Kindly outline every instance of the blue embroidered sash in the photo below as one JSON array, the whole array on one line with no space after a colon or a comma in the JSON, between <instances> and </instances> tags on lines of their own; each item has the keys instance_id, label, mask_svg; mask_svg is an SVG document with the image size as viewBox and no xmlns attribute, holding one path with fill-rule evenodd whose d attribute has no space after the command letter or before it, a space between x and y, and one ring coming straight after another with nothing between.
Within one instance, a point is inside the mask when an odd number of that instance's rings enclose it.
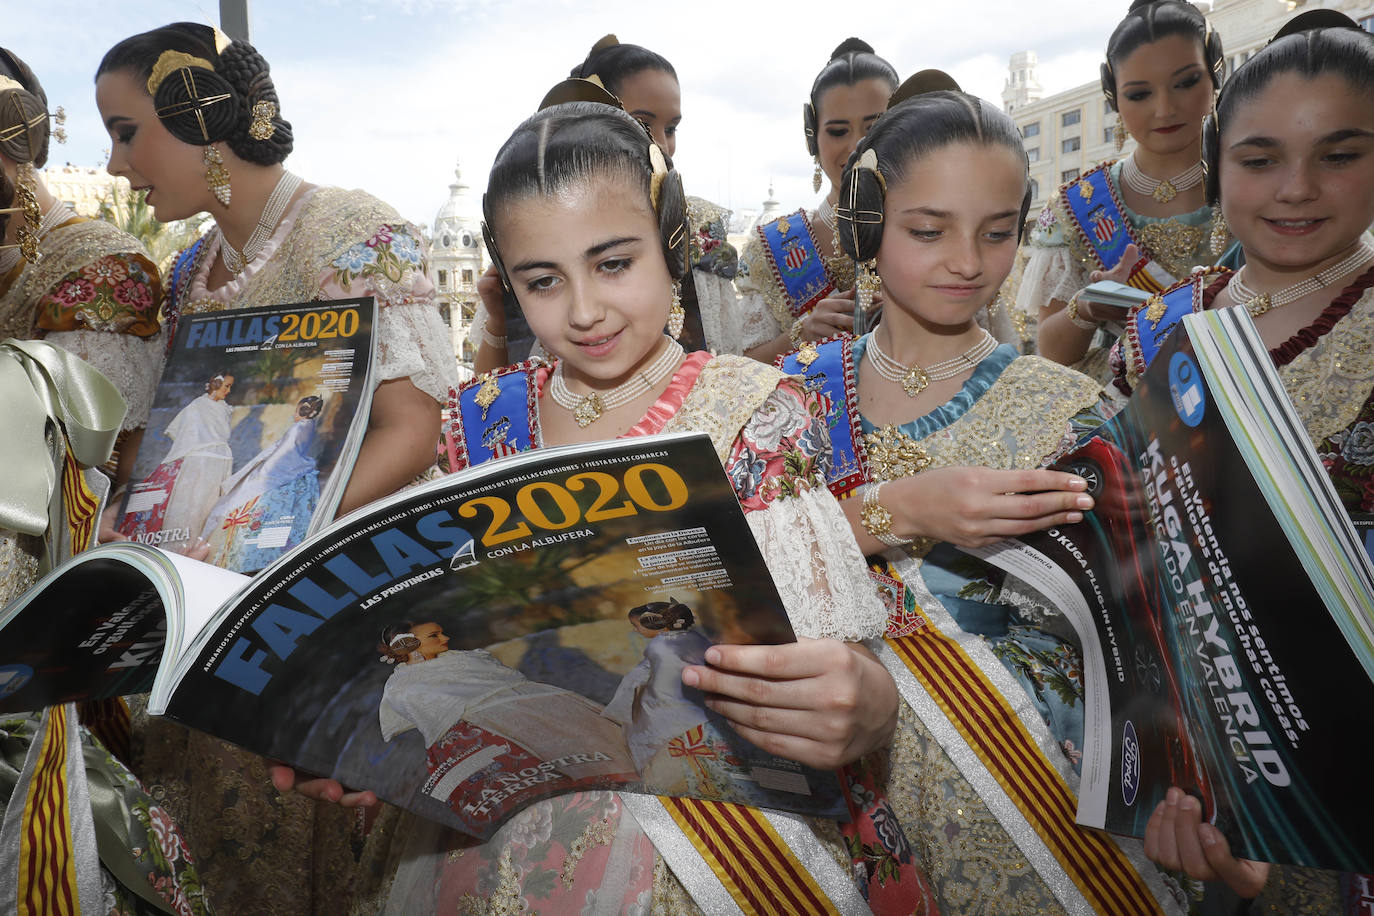
<instances>
[{"instance_id":1,"label":"blue embroidered sash","mask_svg":"<svg viewBox=\"0 0 1374 916\"><path fill-rule=\"evenodd\" d=\"M1203 311L1202 293L1217 270L1199 272L1162 293L1154 296L1131 311L1126 322L1126 333L1129 343L1127 349L1131 368L1136 379L1143 374L1169 335L1186 314Z\"/></svg>"},{"instance_id":2,"label":"blue embroidered sash","mask_svg":"<svg viewBox=\"0 0 1374 916\"><path fill-rule=\"evenodd\" d=\"M1101 270L1111 270L1120 262L1128 246L1135 243L1143 259L1132 271L1125 283L1147 292L1160 293L1178 281L1150 257L1150 250L1138 239L1108 176L1109 162L1087 171L1078 180L1065 185L1061 192L1074 228L1096 258Z\"/></svg>"},{"instance_id":3,"label":"blue embroidered sash","mask_svg":"<svg viewBox=\"0 0 1374 916\"><path fill-rule=\"evenodd\" d=\"M800 209L794 213L786 215L756 228L774 274L784 293L790 314L795 318L805 314L837 286L818 250L805 211Z\"/></svg>"},{"instance_id":4,"label":"blue embroidered sash","mask_svg":"<svg viewBox=\"0 0 1374 916\"><path fill-rule=\"evenodd\" d=\"M852 350L852 339L846 336L829 339L818 344L807 344L798 350L779 357L774 363L785 373L803 377L806 389L825 396L832 447L831 465L827 470L827 485L838 496L851 490L866 480L865 456L861 444L861 426L858 414L858 397Z\"/></svg>"},{"instance_id":5,"label":"blue embroidered sash","mask_svg":"<svg viewBox=\"0 0 1374 916\"><path fill-rule=\"evenodd\" d=\"M541 363L528 361L479 375L459 388L446 433L450 457L451 471L478 465L486 461L519 453L534 447L538 425L535 371Z\"/></svg>"}]
</instances>

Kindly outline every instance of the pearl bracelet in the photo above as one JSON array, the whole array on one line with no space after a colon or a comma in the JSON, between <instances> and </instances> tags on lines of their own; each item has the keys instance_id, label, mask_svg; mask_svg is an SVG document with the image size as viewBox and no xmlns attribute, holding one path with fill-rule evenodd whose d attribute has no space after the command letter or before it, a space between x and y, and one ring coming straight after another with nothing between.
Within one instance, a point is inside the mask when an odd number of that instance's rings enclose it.
<instances>
[{"instance_id":1,"label":"pearl bracelet","mask_svg":"<svg viewBox=\"0 0 1374 916\"><path fill-rule=\"evenodd\" d=\"M886 481L880 481L865 488L860 515L860 521L866 531L878 541L889 547L901 547L912 543L912 539L902 538L892 534L893 515L879 503L879 492Z\"/></svg>"}]
</instances>

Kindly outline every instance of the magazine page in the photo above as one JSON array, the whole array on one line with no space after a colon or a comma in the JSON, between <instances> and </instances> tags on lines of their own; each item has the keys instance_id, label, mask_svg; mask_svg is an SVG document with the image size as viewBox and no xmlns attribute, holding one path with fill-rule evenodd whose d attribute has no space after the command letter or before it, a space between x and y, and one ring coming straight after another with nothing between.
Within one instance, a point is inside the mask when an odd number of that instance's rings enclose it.
<instances>
[{"instance_id":1,"label":"magazine page","mask_svg":"<svg viewBox=\"0 0 1374 916\"><path fill-rule=\"evenodd\" d=\"M69 559L9 605L0 616L0 713L36 709L62 702L100 699L149 692L166 655L173 659L212 617L217 608L249 583L247 577L136 543L106 544Z\"/></svg>"},{"instance_id":2,"label":"magazine page","mask_svg":"<svg viewBox=\"0 0 1374 916\"><path fill-rule=\"evenodd\" d=\"M1367 872L1374 866L1373 803L1364 788L1368 767L1360 737L1374 726L1374 686L1309 577L1216 404L1237 394L1210 388L1187 333L1176 333L1146 374L1124 411L1058 465L1087 477L1097 505L1081 523L1022 537L1018 546L987 551L989 558L1054 596L1069 578L1078 601L1059 602L1082 636L1089 704L1078 812L1079 823L1142 837L1147 821L1169 786L1177 786L1199 798L1207 818L1226 834L1235 855L1267 861ZM1254 372L1273 372L1266 358Z\"/></svg>"},{"instance_id":3,"label":"magazine page","mask_svg":"<svg viewBox=\"0 0 1374 916\"><path fill-rule=\"evenodd\" d=\"M708 437L694 435L641 438L529 452L398 494L382 506L355 513L261 575L185 658L165 714L312 773L326 774L474 836L486 836L518 809L542 796L604 786L722 800L833 816L845 809L836 778L763 753L737 736L679 677L713 643L780 643L794 640L784 609ZM166 698L154 692L149 708L159 712Z\"/></svg>"},{"instance_id":4,"label":"magazine page","mask_svg":"<svg viewBox=\"0 0 1374 916\"><path fill-rule=\"evenodd\" d=\"M181 316L116 529L135 541L192 556L240 573L260 570L300 543L334 513L369 414L375 303L371 298L189 314Z\"/></svg>"}]
</instances>

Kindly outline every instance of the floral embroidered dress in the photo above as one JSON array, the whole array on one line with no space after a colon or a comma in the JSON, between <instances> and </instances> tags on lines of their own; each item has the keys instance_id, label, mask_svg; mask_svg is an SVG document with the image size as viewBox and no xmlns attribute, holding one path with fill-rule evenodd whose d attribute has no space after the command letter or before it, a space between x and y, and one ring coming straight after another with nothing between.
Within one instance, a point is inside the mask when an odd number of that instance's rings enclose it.
<instances>
[{"instance_id":1,"label":"floral embroidered dress","mask_svg":"<svg viewBox=\"0 0 1374 916\"><path fill-rule=\"evenodd\" d=\"M184 826L191 846L199 854L208 894L222 910L235 913L336 913L376 891L387 866L368 857L359 862L349 839L356 822L353 812L293 795L281 797L272 789L264 761L207 735L142 715L136 722L137 772ZM376 382L407 377L417 388L441 402L457 381L449 334L433 302L433 287L425 276L425 248L419 230L403 221L391 207L362 191L315 186L295 200L261 252L238 277L211 291L205 282L222 242L217 228L177 259L169 285L168 321L172 326L181 314L315 300L375 296L378 302ZM395 809L384 809L365 851L383 858Z\"/></svg>"},{"instance_id":2,"label":"floral embroidered dress","mask_svg":"<svg viewBox=\"0 0 1374 916\"><path fill-rule=\"evenodd\" d=\"M693 430L710 434L799 635L855 640L880 633L886 616L869 583L850 530L834 498L818 483L831 453L824 406L794 380L743 356L688 355L666 391L626 436ZM557 913L716 912L723 890L706 863L673 820L650 815L658 802L651 797L609 792L582 792L541 801L518 813L485 844L472 845L427 823L416 823L386 912ZM823 888L850 902L839 910L846 913L863 904L853 874L854 863L834 822L812 821L807 853L796 853ZM915 874L905 887L907 912L925 912L925 884ZM756 886L770 867L766 852L755 859L747 882ZM551 370L539 369L535 379L542 389Z\"/></svg>"},{"instance_id":3,"label":"floral embroidered dress","mask_svg":"<svg viewBox=\"0 0 1374 916\"><path fill-rule=\"evenodd\" d=\"M1018 325L1024 325L1029 340L1034 340L1039 310L1053 300L1067 301L1090 282L1089 275L1098 263L1075 227L1065 198L1076 188L1077 180L1062 185L1040 214L1025 241L1026 260L1014 298ZM1147 217L1139 214L1122 203L1121 210L1147 255L1175 278L1186 277L1193 267L1211 265L1216 259L1210 250L1210 229L1214 210L1208 206L1174 217ZM1075 367L1105 384L1111 379L1105 356L1113 340L1099 332L1085 357ZM1117 200L1121 200L1121 159L1106 168L1106 178Z\"/></svg>"},{"instance_id":4,"label":"floral embroidered dress","mask_svg":"<svg viewBox=\"0 0 1374 916\"><path fill-rule=\"evenodd\" d=\"M1374 268L1370 268L1339 292L1311 323L1269 351L1292 403L1348 514L1362 527L1358 532L1368 540L1374 517ZM1314 869L1276 865L1252 911L1270 913L1345 912L1341 908L1342 883L1358 877ZM1129 338L1122 338L1111 354L1116 388L1129 394L1138 378ZM1184 283L1204 286L1194 301L1209 309L1235 274L1228 272L1191 278Z\"/></svg>"},{"instance_id":5,"label":"floral embroidered dress","mask_svg":"<svg viewBox=\"0 0 1374 916\"><path fill-rule=\"evenodd\" d=\"M125 432L145 426L161 365L162 351L157 314L162 289L157 272L137 240L109 224L72 215L40 238L41 262L0 265L0 338L41 338L84 359L114 383L129 406L121 429ZM89 787L104 800L95 810L103 912L115 916L161 912L184 914L209 912L197 870L169 813L152 799L124 765L82 726L79 735ZM0 606L17 597L36 580L44 547L41 538L0 528ZM17 784L24 778L26 757L40 727L39 713L0 715L0 812L5 809ZM13 902L13 894L4 888L4 899Z\"/></svg>"},{"instance_id":6,"label":"floral embroidered dress","mask_svg":"<svg viewBox=\"0 0 1374 916\"><path fill-rule=\"evenodd\" d=\"M947 544L937 544L922 556L920 548L890 550L869 560L873 578L884 590L890 608L886 662L904 698L893 746L889 798L920 868L928 876L942 913L1033 914L1087 911L1126 912L1172 900L1172 893L1134 841L1118 841L1072 825L1084 724L1081 652L1071 625L1030 586ZM1111 414L1097 383L1085 375L1004 344L982 361L962 387L947 403L895 429L923 452L930 468L961 466L1030 469L1045 465ZM895 472L869 448L869 475L890 479ZM871 335L853 342L853 363L859 364ZM879 431L860 414L865 434ZM1022 785L1038 786L1033 792L1017 794Z\"/></svg>"},{"instance_id":7,"label":"floral embroidered dress","mask_svg":"<svg viewBox=\"0 0 1374 916\"><path fill-rule=\"evenodd\" d=\"M21 260L6 267L4 255L18 254L13 250L0 252L0 338L43 339L70 352L91 364L117 386L129 406L122 428L125 432L145 427L163 363L158 317L164 291L157 269L138 240L109 223L78 216L69 210L68 218L42 236L39 247L44 257L35 265Z\"/></svg>"}]
</instances>

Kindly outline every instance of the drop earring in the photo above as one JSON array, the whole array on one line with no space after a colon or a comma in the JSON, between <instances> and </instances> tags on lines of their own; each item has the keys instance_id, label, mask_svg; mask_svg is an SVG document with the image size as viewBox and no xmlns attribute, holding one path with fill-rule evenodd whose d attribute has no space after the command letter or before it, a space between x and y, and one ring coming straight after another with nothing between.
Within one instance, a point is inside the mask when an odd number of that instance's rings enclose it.
<instances>
[{"instance_id":1,"label":"drop earring","mask_svg":"<svg viewBox=\"0 0 1374 916\"><path fill-rule=\"evenodd\" d=\"M681 281L675 280L672 284L672 297L667 324L667 330L674 340L679 339L683 330L686 314L685 310L681 303Z\"/></svg>"},{"instance_id":2,"label":"drop earring","mask_svg":"<svg viewBox=\"0 0 1374 916\"><path fill-rule=\"evenodd\" d=\"M206 168L205 177L207 185L218 201L226 208L230 206L232 192L230 185L230 174L224 163L222 155L214 145L204 146L203 160Z\"/></svg>"},{"instance_id":3,"label":"drop earring","mask_svg":"<svg viewBox=\"0 0 1374 916\"><path fill-rule=\"evenodd\" d=\"M1229 237L1229 229L1221 209L1219 201L1214 210L1214 215L1210 232L1209 247L1213 256L1218 257L1225 251Z\"/></svg>"},{"instance_id":4,"label":"drop earring","mask_svg":"<svg viewBox=\"0 0 1374 916\"><path fill-rule=\"evenodd\" d=\"M822 185L823 173L818 157L813 157L815 162L812 184L813 189L813 193L818 193Z\"/></svg>"},{"instance_id":5,"label":"drop earring","mask_svg":"<svg viewBox=\"0 0 1374 916\"><path fill-rule=\"evenodd\" d=\"M1115 123L1112 129L1113 141L1117 154L1123 151L1126 139L1126 132L1122 118L1118 111L1116 118Z\"/></svg>"}]
</instances>

